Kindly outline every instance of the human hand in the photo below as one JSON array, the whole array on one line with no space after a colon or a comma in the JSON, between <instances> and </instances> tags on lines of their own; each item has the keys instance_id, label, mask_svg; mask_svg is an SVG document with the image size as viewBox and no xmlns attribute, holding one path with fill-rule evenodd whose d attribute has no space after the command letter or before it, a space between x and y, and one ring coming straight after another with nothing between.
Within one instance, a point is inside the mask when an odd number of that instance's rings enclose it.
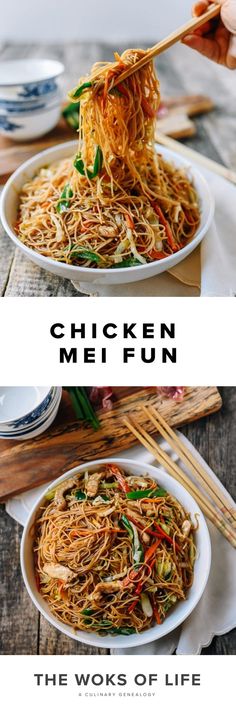
<instances>
[{"instance_id":1,"label":"human hand","mask_svg":"<svg viewBox=\"0 0 236 708\"><path fill-rule=\"evenodd\" d=\"M210 59L231 69L236 69L236 0L217 0L221 6L221 11L220 16L198 28L194 33L190 34L183 38L183 43L191 47ZM211 4L211 0L202 0L193 6L193 16L199 16L205 12Z\"/></svg>"}]
</instances>

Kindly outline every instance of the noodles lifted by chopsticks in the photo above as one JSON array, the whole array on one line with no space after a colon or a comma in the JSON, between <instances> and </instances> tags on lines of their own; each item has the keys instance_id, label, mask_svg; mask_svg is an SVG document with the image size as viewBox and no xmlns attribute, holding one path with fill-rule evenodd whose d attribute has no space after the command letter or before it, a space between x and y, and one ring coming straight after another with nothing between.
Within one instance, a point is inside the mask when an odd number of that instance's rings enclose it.
<instances>
[{"instance_id":1,"label":"noodles lifted by chopsticks","mask_svg":"<svg viewBox=\"0 0 236 708\"><path fill-rule=\"evenodd\" d=\"M160 101L159 85L152 61L127 79L122 82L122 72L132 63L137 61L143 54L143 50L128 50L120 56L115 54L116 62L108 64L95 64L90 77L82 81L71 94L72 101L80 102L80 120L78 152L73 163L67 159L44 168L32 179L25 184L22 190L16 232L23 242L43 255L67 263L101 268L124 267L143 264L162 259L183 248L196 232L200 222L199 206L196 191L184 170L175 168L156 153L154 142L155 122Z\"/></svg>"},{"instance_id":2,"label":"noodles lifted by chopsticks","mask_svg":"<svg viewBox=\"0 0 236 708\"><path fill-rule=\"evenodd\" d=\"M114 464L107 464L90 473L84 472L64 481L48 495L36 521L34 548L36 581L40 592L57 618L76 629L105 634L129 634L147 629L156 623L161 624L169 611L180 599L184 599L192 583L195 554L192 523L189 516L180 503L150 477L128 476Z\"/></svg>"}]
</instances>

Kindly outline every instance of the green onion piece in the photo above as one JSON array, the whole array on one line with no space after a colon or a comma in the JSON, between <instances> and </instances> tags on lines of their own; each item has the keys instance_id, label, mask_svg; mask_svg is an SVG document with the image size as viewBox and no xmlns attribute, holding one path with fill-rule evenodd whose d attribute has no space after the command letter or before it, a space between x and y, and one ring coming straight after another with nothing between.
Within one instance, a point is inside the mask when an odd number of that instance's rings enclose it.
<instances>
[{"instance_id":1,"label":"green onion piece","mask_svg":"<svg viewBox=\"0 0 236 708\"><path fill-rule=\"evenodd\" d=\"M144 560L144 555L143 548L140 542L138 532L136 527L133 523L129 521L125 515L121 515L121 521L124 526L128 532L130 538L132 542L133 558L135 564L138 564Z\"/></svg>"},{"instance_id":2,"label":"green onion piece","mask_svg":"<svg viewBox=\"0 0 236 708\"><path fill-rule=\"evenodd\" d=\"M93 615L95 611L91 609L85 609L81 611L81 614L87 616Z\"/></svg>"},{"instance_id":3,"label":"green onion piece","mask_svg":"<svg viewBox=\"0 0 236 708\"><path fill-rule=\"evenodd\" d=\"M128 532L129 536L132 542L133 540L133 529L129 521L125 515L122 515L121 517L121 521L123 525L126 529Z\"/></svg>"},{"instance_id":4,"label":"green onion piece","mask_svg":"<svg viewBox=\"0 0 236 708\"><path fill-rule=\"evenodd\" d=\"M80 403L78 402L75 390L75 387L65 387L68 392L70 396L71 401L76 417L78 420L82 420L84 419L83 412L81 408Z\"/></svg>"},{"instance_id":5,"label":"green onion piece","mask_svg":"<svg viewBox=\"0 0 236 708\"><path fill-rule=\"evenodd\" d=\"M163 488L159 487L155 489L154 489L150 495L153 498L163 497L167 496L167 491Z\"/></svg>"},{"instance_id":6,"label":"green onion piece","mask_svg":"<svg viewBox=\"0 0 236 708\"><path fill-rule=\"evenodd\" d=\"M145 498L151 496L151 494L153 491L153 489L148 489L144 490L139 490L128 492L125 496L129 499L135 500Z\"/></svg>"},{"instance_id":7,"label":"green onion piece","mask_svg":"<svg viewBox=\"0 0 236 708\"><path fill-rule=\"evenodd\" d=\"M100 146L97 146L95 156L93 168L92 170L86 168L79 152L74 161L74 166L79 173L83 176L85 176L89 179L93 179L93 178L97 177L102 168L103 158L102 150L101 150Z\"/></svg>"},{"instance_id":8,"label":"green onion piece","mask_svg":"<svg viewBox=\"0 0 236 708\"><path fill-rule=\"evenodd\" d=\"M100 423L98 418L89 400L86 389L83 387L64 387L69 393L74 410L77 419L85 421L90 423L94 429L94 430L98 430Z\"/></svg>"},{"instance_id":9,"label":"green onion piece","mask_svg":"<svg viewBox=\"0 0 236 708\"><path fill-rule=\"evenodd\" d=\"M100 427L100 423L94 410L90 402L85 388L83 387L76 387L75 390L77 398L81 406L83 412L84 420L90 422L92 426L95 431Z\"/></svg>"},{"instance_id":10,"label":"green onion piece","mask_svg":"<svg viewBox=\"0 0 236 708\"><path fill-rule=\"evenodd\" d=\"M165 497L167 494L166 490L160 487L158 487L154 489L153 488L144 490L137 490L129 492L126 494L126 498L135 500L149 497L154 498L161 497Z\"/></svg>"},{"instance_id":11,"label":"green onion piece","mask_svg":"<svg viewBox=\"0 0 236 708\"><path fill-rule=\"evenodd\" d=\"M49 491L48 491L45 496L45 498L47 501L51 501L54 497L55 496L55 492L56 490L54 489Z\"/></svg>"},{"instance_id":12,"label":"green onion piece","mask_svg":"<svg viewBox=\"0 0 236 708\"><path fill-rule=\"evenodd\" d=\"M135 633L136 630L134 628L130 627L122 627L118 628L114 627L108 631L112 634L123 635L129 635Z\"/></svg>"},{"instance_id":13,"label":"green onion piece","mask_svg":"<svg viewBox=\"0 0 236 708\"><path fill-rule=\"evenodd\" d=\"M88 175L86 176L90 179L94 178L93 177L93 173L87 169L85 173L85 168L84 163L81 157L81 156L80 152L76 157L74 161L74 166L79 173L84 176Z\"/></svg>"},{"instance_id":14,"label":"green onion piece","mask_svg":"<svg viewBox=\"0 0 236 708\"><path fill-rule=\"evenodd\" d=\"M72 251L70 254L70 258L72 259L77 258L85 260L89 260L98 263L100 262L100 257L98 254L88 250L83 250L81 251Z\"/></svg>"},{"instance_id":15,"label":"green onion piece","mask_svg":"<svg viewBox=\"0 0 236 708\"><path fill-rule=\"evenodd\" d=\"M86 499L87 498L85 493L79 490L78 489L75 493L75 496L78 501L81 501Z\"/></svg>"},{"instance_id":16,"label":"green onion piece","mask_svg":"<svg viewBox=\"0 0 236 708\"><path fill-rule=\"evenodd\" d=\"M63 213L69 209L70 205L70 201L73 196L73 191L70 186L71 185L67 184L62 191L60 199L57 204L56 209L58 213Z\"/></svg>"},{"instance_id":17,"label":"green onion piece","mask_svg":"<svg viewBox=\"0 0 236 708\"><path fill-rule=\"evenodd\" d=\"M78 130L79 128L79 120L80 102L76 102L78 103L71 103L69 104L63 109L62 114L66 121L73 129Z\"/></svg>"},{"instance_id":18,"label":"green onion piece","mask_svg":"<svg viewBox=\"0 0 236 708\"><path fill-rule=\"evenodd\" d=\"M101 149L100 146L97 146L94 163L94 167L93 169L94 175L93 175L94 177L98 175L100 172L102 168L103 162L103 154Z\"/></svg>"},{"instance_id":19,"label":"green onion piece","mask_svg":"<svg viewBox=\"0 0 236 708\"><path fill-rule=\"evenodd\" d=\"M92 82L85 82L77 88L73 93L74 94L70 94L72 98L79 98L85 90L92 87Z\"/></svg>"},{"instance_id":20,"label":"green onion piece","mask_svg":"<svg viewBox=\"0 0 236 708\"><path fill-rule=\"evenodd\" d=\"M113 626L111 621L107 620L101 620L98 624L94 625L94 628L100 630L98 629L103 629L110 633L111 634L116 634L127 635L135 633L135 629L131 627L124 627L126 626L120 627L115 627Z\"/></svg>"},{"instance_id":21,"label":"green onion piece","mask_svg":"<svg viewBox=\"0 0 236 708\"><path fill-rule=\"evenodd\" d=\"M123 268L134 266L138 266L143 265L137 259L133 258L128 258L122 261L123 262L113 264L111 267L114 268Z\"/></svg>"}]
</instances>

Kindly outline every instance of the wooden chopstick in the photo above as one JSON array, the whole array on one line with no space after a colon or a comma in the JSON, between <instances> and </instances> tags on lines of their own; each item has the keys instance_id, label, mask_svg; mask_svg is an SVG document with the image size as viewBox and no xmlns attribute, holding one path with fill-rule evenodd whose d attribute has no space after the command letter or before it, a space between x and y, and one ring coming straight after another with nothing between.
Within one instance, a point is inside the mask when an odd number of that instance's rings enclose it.
<instances>
[{"instance_id":1,"label":"wooden chopstick","mask_svg":"<svg viewBox=\"0 0 236 708\"><path fill-rule=\"evenodd\" d=\"M191 479L189 479L181 469L169 456L151 436L136 422L135 424L138 431L146 437L147 441L151 443L156 450L159 457L159 461L170 469L176 474L178 475L182 484L186 479L191 492L189 493L194 493L200 501L204 498L204 503L206 508L215 515L219 523L224 525L229 530L231 535L231 529L229 525L223 521L217 510L212 506L210 500L203 496L201 490L197 489ZM232 534L235 538L236 543L236 535L232 530Z\"/></svg>"},{"instance_id":2,"label":"wooden chopstick","mask_svg":"<svg viewBox=\"0 0 236 708\"><path fill-rule=\"evenodd\" d=\"M149 451L161 465L165 467L171 476L173 477L185 487L194 498L203 512L207 517L218 529L231 544L236 549L236 534L232 528L217 511L211 504L207 498L201 492L183 472L179 466L172 460L158 444L136 420L133 426L130 417L124 419L124 422L128 428L144 447L149 450Z\"/></svg>"},{"instance_id":3,"label":"wooden chopstick","mask_svg":"<svg viewBox=\"0 0 236 708\"><path fill-rule=\"evenodd\" d=\"M142 409L155 426L157 430L178 455L185 465L186 464L196 478L200 483L214 503L219 506L221 513L225 515L234 528L236 528L236 511L230 505L229 501L222 491L217 485L207 471L203 467L179 438L173 429L169 426L167 422L156 409L154 406L147 407L142 405Z\"/></svg>"},{"instance_id":4,"label":"wooden chopstick","mask_svg":"<svg viewBox=\"0 0 236 708\"><path fill-rule=\"evenodd\" d=\"M186 23L149 49L141 59L131 66L119 77L114 82L114 86L122 80L122 82L135 72L143 67L147 63L165 50L169 48L189 33L193 32L195 30L210 20L219 15L221 8L219 4L212 4L206 12L199 17L195 17Z\"/></svg>"},{"instance_id":5,"label":"wooden chopstick","mask_svg":"<svg viewBox=\"0 0 236 708\"><path fill-rule=\"evenodd\" d=\"M157 142L166 147L177 152L187 158L196 162L207 169L215 173L236 185L236 172L226 167L188 147L176 140L167 136L163 133L159 132L157 127L155 135Z\"/></svg>"}]
</instances>

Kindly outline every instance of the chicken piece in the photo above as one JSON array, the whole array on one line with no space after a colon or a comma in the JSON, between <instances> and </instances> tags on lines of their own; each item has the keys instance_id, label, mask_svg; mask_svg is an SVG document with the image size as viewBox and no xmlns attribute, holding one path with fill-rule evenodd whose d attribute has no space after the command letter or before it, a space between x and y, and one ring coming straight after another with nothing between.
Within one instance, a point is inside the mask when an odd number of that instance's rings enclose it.
<instances>
[{"instance_id":1,"label":"chicken piece","mask_svg":"<svg viewBox=\"0 0 236 708\"><path fill-rule=\"evenodd\" d=\"M105 510L103 509L99 511L97 511L97 515L99 516L106 517L112 514L115 510L115 506L111 507L109 507L109 508Z\"/></svg>"},{"instance_id":2,"label":"chicken piece","mask_svg":"<svg viewBox=\"0 0 236 708\"><path fill-rule=\"evenodd\" d=\"M70 479L71 480L67 480L58 487L55 493L54 501L60 511L66 508L66 501L64 497L65 492L77 485L75 481Z\"/></svg>"},{"instance_id":3,"label":"chicken piece","mask_svg":"<svg viewBox=\"0 0 236 708\"><path fill-rule=\"evenodd\" d=\"M182 532L184 536L188 537L191 530L191 523L190 521L186 519L183 523L182 526Z\"/></svg>"},{"instance_id":4,"label":"chicken piece","mask_svg":"<svg viewBox=\"0 0 236 708\"><path fill-rule=\"evenodd\" d=\"M87 497L95 497L97 494L99 486L100 481L104 475L104 471L100 473L95 473L90 476L89 477L86 486Z\"/></svg>"},{"instance_id":5,"label":"chicken piece","mask_svg":"<svg viewBox=\"0 0 236 708\"><path fill-rule=\"evenodd\" d=\"M66 583L70 583L76 576L77 578L77 574L72 571L68 568L67 567L57 563L46 563L43 567L43 572L51 578L61 580Z\"/></svg>"},{"instance_id":6,"label":"chicken piece","mask_svg":"<svg viewBox=\"0 0 236 708\"><path fill-rule=\"evenodd\" d=\"M103 227L103 225L98 227L99 234L102 236L115 237L117 234L117 229L113 227L109 227L105 225Z\"/></svg>"},{"instance_id":7,"label":"chicken piece","mask_svg":"<svg viewBox=\"0 0 236 708\"><path fill-rule=\"evenodd\" d=\"M94 590L90 596L90 600L94 601L94 600L98 601L103 593L108 594L110 594L114 592L117 592L123 588L123 584L122 581L113 581L109 582L100 582L95 586Z\"/></svg>"}]
</instances>

